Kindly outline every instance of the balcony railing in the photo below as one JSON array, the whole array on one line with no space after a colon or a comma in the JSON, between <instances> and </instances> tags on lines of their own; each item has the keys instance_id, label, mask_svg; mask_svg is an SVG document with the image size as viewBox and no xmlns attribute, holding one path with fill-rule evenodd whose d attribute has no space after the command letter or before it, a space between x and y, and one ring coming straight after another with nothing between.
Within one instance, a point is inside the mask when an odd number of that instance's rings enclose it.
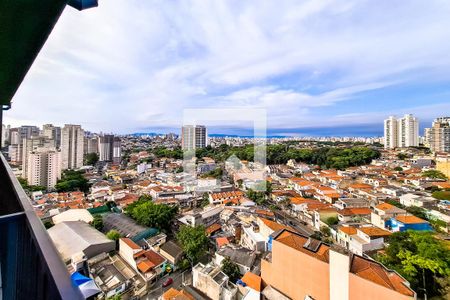
<instances>
[{"instance_id":1,"label":"balcony railing","mask_svg":"<svg viewBox=\"0 0 450 300\"><path fill-rule=\"evenodd\" d=\"M20 299L84 299L78 288L72 285L69 274L57 251L39 218L35 214L26 194L15 177L3 156L0 153L0 270L1 274L0 295L5 299L11 300Z\"/></svg>"}]
</instances>

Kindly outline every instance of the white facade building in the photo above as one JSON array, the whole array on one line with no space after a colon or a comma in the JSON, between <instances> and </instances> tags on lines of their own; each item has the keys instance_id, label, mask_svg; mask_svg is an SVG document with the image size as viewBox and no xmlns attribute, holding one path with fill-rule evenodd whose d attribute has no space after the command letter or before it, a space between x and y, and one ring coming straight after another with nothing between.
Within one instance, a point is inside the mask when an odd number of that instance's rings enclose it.
<instances>
[{"instance_id":1,"label":"white facade building","mask_svg":"<svg viewBox=\"0 0 450 300\"><path fill-rule=\"evenodd\" d=\"M28 166L28 157L30 153L38 150L43 151L47 151L56 150L55 144L55 140L52 139L45 136L33 136L29 138L23 139L22 148L22 177L27 178Z\"/></svg>"},{"instance_id":2,"label":"white facade building","mask_svg":"<svg viewBox=\"0 0 450 300\"><path fill-rule=\"evenodd\" d=\"M79 168L83 166L84 152L84 131L80 125L70 125L66 124L62 130L61 135L61 145L62 167L63 170L68 169L75 169Z\"/></svg>"},{"instance_id":3,"label":"white facade building","mask_svg":"<svg viewBox=\"0 0 450 300\"><path fill-rule=\"evenodd\" d=\"M207 147L208 141L207 130L205 126L199 125L193 126L195 125L186 125L182 127L182 131L181 135L182 139L182 150L190 150Z\"/></svg>"},{"instance_id":4,"label":"white facade building","mask_svg":"<svg viewBox=\"0 0 450 300\"><path fill-rule=\"evenodd\" d=\"M61 153L55 150L51 151L41 149L36 151L30 152L28 155L27 171L26 178L29 185L35 185L44 186L50 189L54 188L57 182L57 180L61 178Z\"/></svg>"},{"instance_id":5,"label":"white facade building","mask_svg":"<svg viewBox=\"0 0 450 300\"><path fill-rule=\"evenodd\" d=\"M425 128L425 141L427 146L434 152L450 152L450 117L444 117L435 119L433 123L431 128Z\"/></svg>"},{"instance_id":6,"label":"white facade building","mask_svg":"<svg viewBox=\"0 0 450 300\"><path fill-rule=\"evenodd\" d=\"M403 118L398 119L391 115L388 119L384 120L384 145L385 149L403 148L417 146L419 145L419 122L417 118L410 114L406 114Z\"/></svg>"},{"instance_id":7,"label":"white facade building","mask_svg":"<svg viewBox=\"0 0 450 300\"><path fill-rule=\"evenodd\" d=\"M61 138L61 127L58 127L51 124L44 124L43 126L42 135L50 139L54 140L55 144L55 147L59 149L60 148Z\"/></svg>"}]
</instances>

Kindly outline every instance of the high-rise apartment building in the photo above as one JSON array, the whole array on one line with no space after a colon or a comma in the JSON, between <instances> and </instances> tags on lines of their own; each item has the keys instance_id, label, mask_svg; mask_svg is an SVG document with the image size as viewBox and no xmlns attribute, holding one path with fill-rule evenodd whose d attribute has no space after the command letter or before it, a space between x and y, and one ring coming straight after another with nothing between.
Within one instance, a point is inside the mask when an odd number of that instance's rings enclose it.
<instances>
[{"instance_id":1,"label":"high-rise apartment building","mask_svg":"<svg viewBox=\"0 0 450 300\"><path fill-rule=\"evenodd\" d=\"M42 135L50 139L54 140L55 144L55 146L58 150L60 148L61 140L61 127L55 126L51 124L46 124L44 125L43 126Z\"/></svg>"},{"instance_id":2,"label":"high-rise apartment building","mask_svg":"<svg viewBox=\"0 0 450 300\"><path fill-rule=\"evenodd\" d=\"M403 118L398 119L393 116L390 117L384 121L384 145L385 149L402 148L417 146L419 145L419 122L417 118L410 114L406 114Z\"/></svg>"},{"instance_id":3,"label":"high-rise apartment building","mask_svg":"<svg viewBox=\"0 0 450 300\"><path fill-rule=\"evenodd\" d=\"M397 136L398 131L397 127L398 123L396 118L394 116L390 116L388 119L384 120L384 145L385 149L392 149L398 147L398 134Z\"/></svg>"},{"instance_id":4,"label":"high-rise apartment building","mask_svg":"<svg viewBox=\"0 0 450 300\"><path fill-rule=\"evenodd\" d=\"M75 169L79 168L83 166L84 152L84 131L80 125L72 125L66 124L61 132L61 149L62 169Z\"/></svg>"},{"instance_id":5,"label":"high-rise apartment building","mask_svg":"<svg viewBox=\"0 0 450 300\"><path fill-rule=\"evenodd\" d=\"M96 136L86 136L84 142L84 150L85 154L96 153L98 154L99 150L99 138Z\"/></svg>"},{"instance_id":6,"label":"high-rise apartment building","mask_svg":"<svg viewBox=\"0 0 450 300\"><path fill-rule=\"evenodd\" d=\"M450 152L450 117L442 117L434 120L431 128L425 128L425 136L426 144L434 153L439 152Z\"/></svg>"},{"instance_id":7,"label":"high-rise apartment building","mask_svg":"<svg viewBox=\"0 0 450 300\"><path fill-rule=\"evenodd\" d=\"M20 144L23 140L23 139L32 137L33 136L38 136L40 132L40 131L39 127L35 126L25 125L24 126L18 127L19 139L20 139L19 142Z\"/></svg>"},{"instance_id":8,"label":"high-rise apartment building","mask_svg":"<svg viewBox=\"0 0 450 300\"><path fill-rule=\"evenodd\" d=\"M9 140L10 126L8 125L9 126L2 125L1 138L1 147L5 147L8 144L10 144Z\"/></svg>"},{"instance_id":9,"label":"high-rise apartment building","mask_svg":"<svg viewBox=\"0 0 450 300\"><path fill-rule=\"evenodd\" d=\"M10 131L10 138L9 136L10 145L16 145L20 143L20 136L17 128L12 128Z\"/></svg>"},{"instance_id":10,"label":"high-rise apartment building","mask_svg":"<svg viewBox=\"0 0 450 300\"><path fill-rule=\"evenodd\" d=\"M112 162L116 164L120 163L121 155L121 142L119 137L115 137L114 135L104 135L99 137L99 161L104 162Z\"/></svg>"},{"instance_id":11,"label":"high-rise apartment building","mask_svg":"<svg viewBox=\"0 0 450 300\"><path fill-rule=\"evenodd\" d=\"M182 142L182 150L191 150L206 147L208 143L207 130L205 126L201 125L183 125L181 134Z\"/></svg>"},{"instance_id":12,"label":"high-rise apartment building","mask_svg":"<svg viewBox=\"0 0 450 300\"><path fill-rule=\"evenodd\" d=\"M43 149L38 149L35 151L33 151L28 154L27 163L28 166L26 176L27 181L29 185L35 185L44 186L50 189L54 188L57 182L57 180L61 178L61 153L55 149L51 150Z\"/></svg>"},{"instance_id":13,"label":"high-rise apartment building","mask_svg":"<svg viewBox=\"0 0 450 300\"><path fill-rule=\"evenodd\" d=\"M29 154L38 150L45 151L55 150L56 149L54 140L45 136L32 136L32 137L24 139L22 145L22 176L26 179L28 172L28 158Z\"/></svg>"}]
</instances>

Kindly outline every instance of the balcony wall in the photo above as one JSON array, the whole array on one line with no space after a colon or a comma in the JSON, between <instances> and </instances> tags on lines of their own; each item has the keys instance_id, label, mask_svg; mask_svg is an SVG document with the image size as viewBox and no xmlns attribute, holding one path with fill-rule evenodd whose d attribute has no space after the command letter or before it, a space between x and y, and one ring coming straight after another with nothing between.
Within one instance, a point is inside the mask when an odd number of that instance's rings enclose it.
<instances>
[{"instance_id":1,"label":"balcony wall","mask_svg":"<svg viewBox=\"0 0 450 300\"><path fill-rule=\"evenodd\" d=\"M34 212L28 198L10 169L4 157L0 153L0 264L3 299L13 300L18 299L83 299L79 289L71 284L70 276L56 249L41 222Z\"/></svg>"}]
</instances>

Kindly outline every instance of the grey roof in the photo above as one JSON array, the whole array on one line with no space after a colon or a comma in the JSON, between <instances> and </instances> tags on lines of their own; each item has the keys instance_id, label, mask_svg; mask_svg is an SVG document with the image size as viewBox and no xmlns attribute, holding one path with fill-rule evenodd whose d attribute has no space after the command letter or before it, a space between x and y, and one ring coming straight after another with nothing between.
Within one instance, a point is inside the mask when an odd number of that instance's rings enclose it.
<instances>
[{"instance_id":1,"label":"grey roof","mask_svg":"<svg viewBox=\"0 0 450 300\"><path fill-rule=\"evenodd\" d=\"M118 213L111 213L103 216L104 230L108 231L112 229L117 230L123 237L127 237L132 238L144 231L148 229L147 228L138 224L131 218L124 214Z\"/></svg>"},{"instance_id":2,"label":"grey roof","mask_svg":"<svg viewBox=\"0 0 450 300\"><path fill-rule=\"evenodd\" d=\"M217 251L218 254L225 257L229 257L232 261L240 265L248 267L252 267L253 264L256 258L256 254L250 250L249 250L245 248L240 248L222 247L221 249Z\"/></svg>"},{"instance_id":3,"label":"grey roof","mask_svg":"<svg viewBox=\"0 0 450 300\"><path fill-rule=\"evenodd\" d=\"M168 241L160 247L161 249L170 255L175 258L176 257L182 254L183 252L182 248L173 241Z\"/></svg>"},{"instance_id":4,"label":"grey roof","mask_svg":"<svg viewBox=\"0 0 450 300\"><path fill-rule=\"evenodd\" d=\"M50 236L58 251L61 255L64 261L69 260L74 255L84 251L89 247L93 245L110 244L114 245L114 242L106 238L106 236L88 224L82 221L69 221L65 222L62 222L48 229L48 233Z\"/></svg>"}]
</instances>

